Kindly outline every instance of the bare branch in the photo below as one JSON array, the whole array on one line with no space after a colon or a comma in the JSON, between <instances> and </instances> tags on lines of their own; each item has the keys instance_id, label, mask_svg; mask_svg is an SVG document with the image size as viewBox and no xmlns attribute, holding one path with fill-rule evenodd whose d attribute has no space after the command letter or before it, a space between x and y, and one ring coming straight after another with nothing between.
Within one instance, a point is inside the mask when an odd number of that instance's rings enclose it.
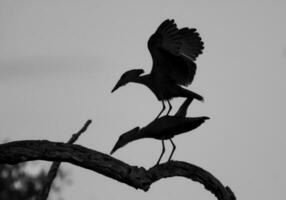
<instances>
[{"instance_id":1,"label":"bare branch","mask_svg":"<svg viewBox=\"0 0 286 200\"><path fill-rule=\"evenodd\" d=\"M66 143L71 144L72 144L79 138L81 134L85 132L89 126L91 124L92 120L87 120L84 125L77 133L73 134L69 141Z\"/></svg>"},{"instance_id":2,"label":"bare branch","mask_svg":"<svg viewBox=\"0 0 286 200\"><path fill-rule=\"evenodd\" d=\"M53 182L56 177L58 170L60 166L61 162L53 162L50 168L47 176L44 183L42 191L39 195L38 198L38 200L45 200L47 199ZM85 132L92 121L90 120L88 120L80 130L76 133L72 135L72 136L67 143L70 144L74 143L80 136L81 134Z\"/></svg>"},{"instance_id":3,"label":"bare branch","mask_svg":"<svg viewBox=\"0 0 286 200\"><path fill-rule=\"evenodd\" d=\"M143 167L131 166L106 154L78 145L46 141L24 140L26 141L15 141L0 145L0 164L16 164L22 162L36 160L56 161L61 162L67 162L96 172L138 189L146 191L150 188L151 184L163 178L178 176L185 177L201 183L205 186L205 188L214 194L218 200L235 200L236 198L231 190L227 185L226 187L216 178L210 173L199 167L189 163L177 161L174 161L155 166L148 170L144 169Z\"/></svg>"}]
</instances>

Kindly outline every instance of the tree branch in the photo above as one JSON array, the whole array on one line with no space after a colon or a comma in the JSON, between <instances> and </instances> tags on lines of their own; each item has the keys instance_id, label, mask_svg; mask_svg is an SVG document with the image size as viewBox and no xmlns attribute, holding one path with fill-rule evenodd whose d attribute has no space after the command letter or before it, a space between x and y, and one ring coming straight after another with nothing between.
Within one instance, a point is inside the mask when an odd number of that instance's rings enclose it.
<instances>
[{"instance_id":1,"label":"tree branch","mask_svg":"<svg viewBox=\"0 0 286 200\"><path fill-rule=\"evenodd\" d=\"M164 163L153 167L147 170L142 167L133 166L129 165L106 154L78 145L61 143L59 142L24 140L26 141L15 141L0 145L0 164L16 164L22 162L36 160L56 161L61 162L67 162L96 172L138 189L146 191L150 188L151 184L163 178L178 176L185 177L201 183L205 186L205 188L214 194L218 200L236 200L234 194L228 186L225 187L221 182L210 173L199 167L189 163L178 161L173 161L169 163Z\"/></svg>"},{"instance_id":2,"label":"tree branch","mask_svg":"<svg viewBox=\"0 0 286 200\"><path fill-rule=\"evenodd\" d=\"M56 177L58 170L60 166L61 162L53 162L50 168L47 176L44 182L44 184L42 190L37 199L40 200L46 200L48 197L50 190L51 187L53 182ZM72 136L67 143L70 144L72 144L79 138L81 134L85 132L92 121L90 120L88 120L80 130L76 133L72 135Z\"/></svg>"}]
</instances>

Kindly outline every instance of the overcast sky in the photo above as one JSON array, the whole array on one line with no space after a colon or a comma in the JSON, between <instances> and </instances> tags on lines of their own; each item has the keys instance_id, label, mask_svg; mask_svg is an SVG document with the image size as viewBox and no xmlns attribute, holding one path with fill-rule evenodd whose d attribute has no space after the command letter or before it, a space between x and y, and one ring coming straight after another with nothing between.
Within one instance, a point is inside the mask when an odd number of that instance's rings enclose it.
<instances>
[{"instance_id":1,"label":"overcast sky","mask_svg":"<svg viewBox=\"0 0 286 200\"><path fill-rule=\"evenodd\" d=\"M161 109L161 104L149 90L140 85L130 84L111 95L110 91L124 71L134 68L142 68L148 73L151 68L151 59L147 47L147 40L165 18L174 18L179 27L192 27L197 28L205 44L205 51L197 60L198 68L194 83L189 88L205 97L205 103L194 102L189 109L188 116L208 116L212 118L193 132L180 135L174 139L177 149L173 158L199 165L213 174L225 184L231 187L238 199L285 199L286 162L285 158L286 144L285 140L286 64L286 5L285 1L199 1L131 1L38 1L34 0L18 1L0 0L0 90L1 94L0 115L0 139L18 140L25 139L46 139L54 141L66 141L89 119L94 120L87 132L76 143L104 152L108 154L121 133L137 126L143 126L150 122ZM147 193L135 189L93 172L67 164L63 164L64 168L69 171L73 184L65 187L62 196L68 200L84 199L88 200L123 199L136 199L140 200L161 199L170 200L175 198L203 200L216 198L199 184L182 178L165 179L155 183ZM116 152L113 156L130 164L148 168L155 164L161 151L161 141L146 139L129 144ZM183 99L172 100L174 113ZM167 141L165 161L171 149L171 145Z\"/></svg>"}]
</instances>

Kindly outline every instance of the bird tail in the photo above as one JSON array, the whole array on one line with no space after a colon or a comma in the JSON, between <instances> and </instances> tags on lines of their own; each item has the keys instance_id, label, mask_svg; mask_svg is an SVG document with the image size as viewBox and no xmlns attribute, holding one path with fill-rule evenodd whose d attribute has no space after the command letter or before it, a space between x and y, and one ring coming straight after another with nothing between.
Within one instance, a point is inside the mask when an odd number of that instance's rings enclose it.
<instances>
[{"instance_id":1,"label":"bird tail","mask_svg":"<svg viewBox=\"0 0 286 200\"><path fill-rule=\"evenodd\" d=\"M174 115L180 117L185 117L187 112L187 110L189 106L193 100L195 98L187 98L180 107L176 114Z\"/></svg>"},{"instance_id":2,"label":"bird tail","mask_svg":"<svg viewBox=\"0 0 286 200\"><path fill-rule=\"evenodd\" d=\"M202 102L204 102L204 97L198 94L193 92L193 97L198 100Z\"/></svg>"},{"instance_id":3,"label":"bird tail","mask_svg":"<svg viewBox=\"0 0 286 200\"><path fill-rule=\"evenodd\" d=\"M211 117L203 116L202 119L205 120L209 120L210 118Z\"/></svg>"},{"instance_id":4,"label":"bird tail","mask_svg":"<svg viewBox=\"0 0 286 200\"><path fill-rule=\"evenodd\" d=\"M192 91L184 89L185 93L186 93L186 97L191 98L197 99L198 100L204 102L204 98L200 95Z\"/></svg>"}]
</instances>

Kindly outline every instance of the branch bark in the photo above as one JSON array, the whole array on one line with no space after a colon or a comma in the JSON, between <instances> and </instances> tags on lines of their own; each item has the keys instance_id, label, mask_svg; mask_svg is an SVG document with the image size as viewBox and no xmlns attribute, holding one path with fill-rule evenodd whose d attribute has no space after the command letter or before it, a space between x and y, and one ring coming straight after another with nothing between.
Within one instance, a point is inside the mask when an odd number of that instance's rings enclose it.
<instances>
[{"instance_id":1,"label":"branch bark","mask_svg":"<svg viewBox=\"0 0 286 200\"><path fill-rule=\"evenodd\" d=\"M46 178L44 182L44 185L42 191L39 195L37 199L40 200L45 200L47 199L53 182L57 175L58 170L60 166L61 162L53 162L50 168ZM79 138L81 134L85 132L92 121L90 120L88 120L80 130L76 133L72 135L72 136L67 143L68 144L72 144Z\"/></svg>"},{"instance_id":2,"label":"branch bark","mask_svg":"<svg viewBox=\"0 0 286 200\"><path fill-rule=\"evenodd\" d=\"M210 173L199 167L189 163L178 161L173 161L155 166L147 170L142 167L132 166L125 163L106 154L78 145L56 142L52 142L45 140L26 140L22 141L15 141L0 145L0 164L16 164L22 162L36 160L41 160L63 162L67 162L96 172L138 189L148 191L152 183L153 183L163 178L178 176L185 177L204 185L206 189L213 193L217 198L219 200L235 200L236 198L234 194L228 186L225 187L219 180Z\"/></svg>"}]
</instances>

